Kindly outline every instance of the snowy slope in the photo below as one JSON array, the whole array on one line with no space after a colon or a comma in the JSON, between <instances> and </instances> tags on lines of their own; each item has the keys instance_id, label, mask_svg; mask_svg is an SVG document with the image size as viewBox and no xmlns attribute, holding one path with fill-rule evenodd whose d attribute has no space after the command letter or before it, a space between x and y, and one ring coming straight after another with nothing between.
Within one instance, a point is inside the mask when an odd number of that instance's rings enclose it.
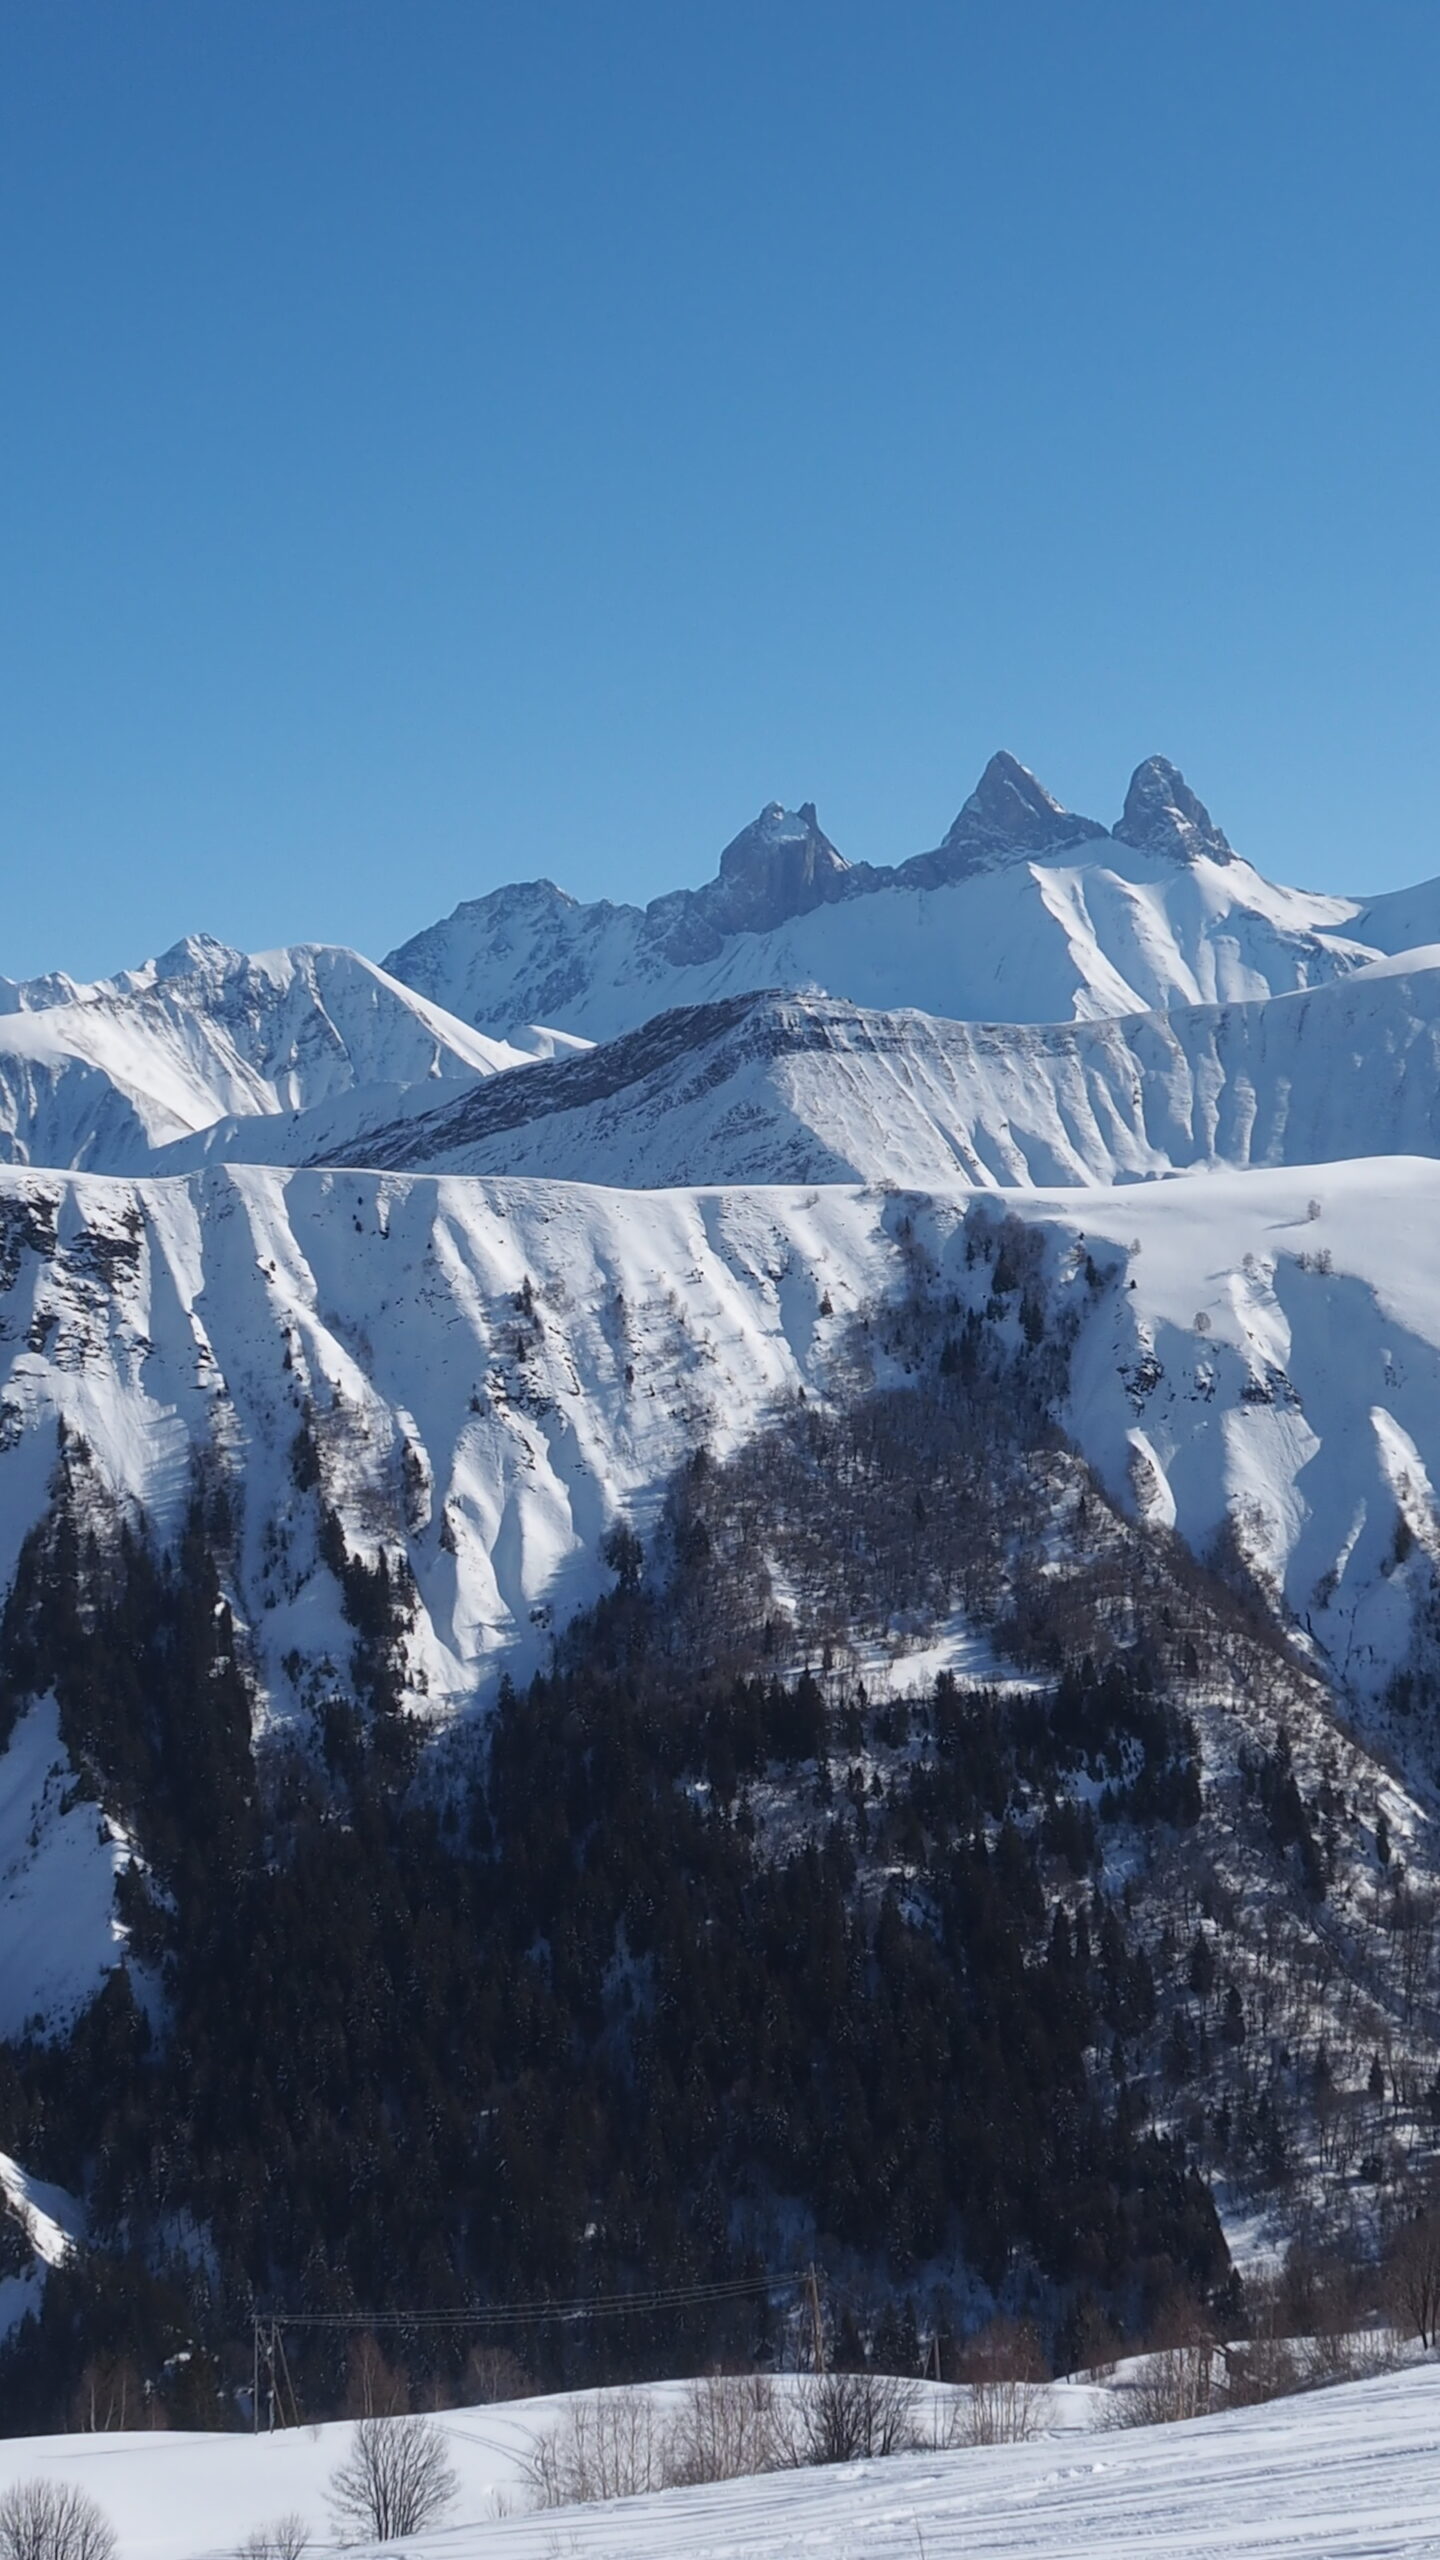
<instances>
[{"instance_id":1,"label":"snowy slope","mask_svg":"<svg viewBox=\"0 0 1440 2560\"><path fill-rule=\"evenodd\" d=\"M919 1186L961 1179L999 1187L1135 1180L1216 1163L1305 1164L1374 1153L1440 1153L1440 949L1367 966L1312 993L1059 1026L966 1025L911 1012L877 1013L818 997L759 996L677 1011L575 1059L479 1087L363 1140L363 1160L374 1165L631 1184L890 1179ZM315 1153L317 1160L355 1160L345 1136Z\"/></svg>"},{"instance_id":2,"label":"snowy slope","mask_svg":"<svg viewBox=\"0 0 1440 2560\"><path fill-rule=\"evenodd\" d=\"M0 1151L8 1160L123 1171L150 1169L157 1150L222 1122L275 1117L324 1107L337 1137L395 1117L408 1091L428 1099L521 1062L521 1056L453 1021L352 951L309 945L250 957L203 938L192 938L142 970L87 987L60 978L6 987L0 1009Z\"/></svg>"},{"instance_id":3,"label":"snowy slope","mask_svg":"<svg viewBox=\"0 0 1440 2560\"><path fill-rule=\"evenodd\" d=\"M1375 1700L1424 1635L1440 1556L1440 1305L1433 1278L1440 1261L1440 1166L1394 1159L1279 1172L1219 1173L1184 1183L1077 1195L1016 1195L1013 1207L1026 1220L1066 1214L1094 1251L1108 1245L1125 1253L1125 1281L1076 1345L1070 1425L1111 1492L1138 1513L1172 1526L1203 1556L1227 1522L1262 1579L1319 1644L1334 1676L1360 1701Z\"/></svg>"},{"instance_id":4,"label":"snowy slope","mask_svg":"<svg viewBox=\"0 0 1440 2560\"><path fill-rule=\"evenodd\" d=\"M1062 809L1012 757L996 756L939 848L891 869L844 865L817 827L813 810L768 809L723 855L719 879L701 891L672 893L646 908L578 904L547 881L508 886L469 903L392 954L386 968L438 1004L501 1037L523 1022L542 1021L593 1039L609 1039L664 1010L765 988L814 989L872 1007L908 1006L960 1020L1042 1023L1199 1003L1227 1003L1324 983L1395 943L1358 938L1358 902L1273 886L1235 854L1176 771L1157 757L1138 769L1114 833ZM776 862L776 845L791 847L791 862Z\"/></svg>"},{"instance_id":5,"label":"snowy slope","mask_svg":"<svg viewBox=\"0 0 1440 2560\"><path fill-rule=\"evenodd\" d=\"M244 1490L239 1599L265 1685L281 1712L294 1698L281 1658L349 1660L335 1586L317 1560L314 1506L295 1486L291 1450L305 1410L313 1408L326 1490L357 1547L408 1546L423 1600L412 1673L436 1705L466 1697L499 1650L538 1659L549 1621L601 1588L600 1540L622 1506L646 1522L673 1471L699 1440L734 1446L781 1395L819 1377L842 1315L896 1263L883 1202L856 1193L631 1195L549 1187L218 1168L184 1182L141 1183L8 1172L0 1185L0 1351L0 1583L9 1583L21 1537L47 1502L58 1415L84 1443L101 1484L169 1535L183 1514L196 1452L210 1452ZM828 1284L834 1317L818 1314Z\"/></svg>"},{"instance_id":6,"label":"snowy slope","mask_svg":"<svg viewBox=\"0 0 1440 2560\"><path fill-rule=\"evenodd\" d=\"M10 2229L18 2228L22 2243L30 2251L30 2263L18 2272L0 2276L0 2342L6 2341L27 2317L39 2310L48 2270L65 2262L84 2230L84 2215L77 2201L64 2190L31 2176L9 2155L0 2151L0 2211Z\"/></svg>"},{"instance_id":7,"label":"snowy slope","mask_svg":"<svg viewBox=\"0 0 1440 2560\"><path fill-rule=\"evenodd\" d=\"M413 1701L439 1711L470 1698L502 1657L519 1670L544 1655L547 1628L604 1583L598 1548L617 1514L649 1526L672 1472L698 1443L734 1449L798 1386L823 1396L855 1311L901 1283L907 1215L933 1251L940 1287L974 1298L963 1225L975 1195L958 1188L926 1200L851 1188L629 1192L536 1183L215 1167L183 1183L5 1173L0 1187L0 1481L0 1582L48 1497L58 1415L85 1444L96 1483L170 1534L182 1518L196 1453L209 1453L243 1494L235 1596L263 1692L280 1716L348 1661L351 1640L291 1458L301 1421L312 1412L325 1492L356 1550L407 1552L421 1599L408 1657ZM1407 1660L1440 1546L1432 1489L1440 1480L1440 1165L1378 1159L1325 1169L1217 1174L1142 1188L1010 1195L1019 1214L1044 1225L1055 1308L1077 1311L1073 1430L1116 1493L1205 1551L1225 1520L1362 1698ZM1084 1282L1082 1238L1113 1278L1097 1298Z\"/></svg>"},{"instance_id":8,"label":"snowy slope","mask_svg":"<svg viewBox=\"0 0 1440 2560\"><path fill-rule=\"evenodd\" d=\"M115 1878L132 1863L133 1853L119 1828L80 1787L62 1740L53 1698L33 1703L19 1720L0 1763L0 2041L18 2040L38 2019L51 2032L65 2029L89 2002L120 1957L125 1935L115 1909Z\"/></svg>"},{"instance_id":9,"label":"snowy slope","mask_svg":"<svg viewBox=\"0 0 1440 2560\"><path fill-rule=\"evenodd\" d=\"M1390 2560L1434 2552L1440 2492L1440 2372L1426 2364L1385 2377L1187 2424L1112 2433L1065 2432L1025 2445L909 2455L536 2514L520 2512L523 2451L564 2404L539 2402L449 2411L440 2418L461 2490L448 2521L404 2542L418 2560L797 2560L1127 2560L1137 2549L1170 2560ZM261 2436L79 2435L0 2442L0 2483L37 2478L84 2487L117 2525L120 2560L219 2560L285 2512L302 2516L319 2553L337 2548L324 2491L351 2433L337 2425Z\"/></svg>"}]
</instances>

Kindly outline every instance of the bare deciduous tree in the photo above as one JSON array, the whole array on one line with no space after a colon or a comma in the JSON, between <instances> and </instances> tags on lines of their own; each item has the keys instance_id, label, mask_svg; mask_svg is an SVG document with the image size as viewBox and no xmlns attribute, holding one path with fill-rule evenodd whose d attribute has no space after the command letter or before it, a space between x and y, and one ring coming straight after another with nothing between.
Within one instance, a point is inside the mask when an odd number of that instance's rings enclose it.
<instances>
[{"instance_id":1,"label":"bare deciduous tree","mask_svg":"<svg viewBox=\"0 0 1440 2560\"><path fill-rule=\"evenodd\" d=\"M348 2455L331 2475L329 2501L342 2530L357 2526L365 2536L383 2542L416 2531L437 2520L455 2500L459 2483L448 2457L444 2432L430 2419L380 2415L357 2423Z\"/></svg>"},{"instance_id":2,"label":"bare deciduous tree","mask_svg":"<svg viewBox=\"0 0 1440 2560\"><path fill-rule=\"evenodd\" d=\"M310 2530L304 2519L297 2514L290 2513L252 2532L239 2547L236 2560L300 2560L311 2540Z\"/></svg>"},{"instance_id":3,"label":"bare deciduous tree","mask_svg":"<svg viewBox=\"0 0 1440 2560\"><path fill-rule=\"evenodd\" d=\"M467 2356L462 2379L463 2395L469 2401L488 2404L529 2397L535 2393L536 2385L514 2350L505 2345L481 2343L472 2347Z\"/></svg>"},{"instance_id":4,"label":"bare deciduous tree","mask_svg":"<svg viewBox=\"0 0 1440 2560\"><path fill-rule=\"evenodd\" d=\"M410 2383L403 2366L389 2362L373 2333L366 2332L353 2339L348 2350L345 2416L367 2419L378 2416L395 2416L407 2413L410 2407Z\"/></svg>"},{"instance_id":5,"label":"bare deciduous tree","mask_svg":"<svg viewBox=\"0 0 1440 2560\"><path fill-rule=\"evenodd\" d=\"M14 2485L0 2497L0 2560L112 2560L116 2549L116 2533L93 2498L77 2485L36 2479Z\"/></svg>"},{"instance_id":6,"label":"bare deciduous tree","mask_svg":"<svg viewBox=\"0 0 1440 2560\"><path fill-rule=\"evenodd\" d=\"M617 2390L584 2396L573 2401L560 2420L537 2437L526 2466L537 2504L547 2508L642 2494L666 2484L666 2433L647 2394Z\"/></svg>"},{"instance_id":7,"label":"bare deciduous tree","mask_svg":"<svg viewBox=\"0 0 1440 2560\"><path fill-rule=\"evenodd\" d=\"M86 2363L71 2405L71 2424L84 2431L123 2430L145 2426L149 2418L143 2381L137 2369L127 2357L99 2357Z\"/></svg>"},{"instance_id":8,"label":"bare deciduous tree","mask_svg":"<svg viewBox=\"0 0 1440 2560\"><path fill-rule=\"evenodd\" d=\"M1401 2226L1392 2241L1389 2254L1389 2268L1396 2308L1411 2333L1418 2335L1422 2348L1432 2347L1440 2336L1440 2212L1429 2212Z\"/></svg>"}]
</instances>

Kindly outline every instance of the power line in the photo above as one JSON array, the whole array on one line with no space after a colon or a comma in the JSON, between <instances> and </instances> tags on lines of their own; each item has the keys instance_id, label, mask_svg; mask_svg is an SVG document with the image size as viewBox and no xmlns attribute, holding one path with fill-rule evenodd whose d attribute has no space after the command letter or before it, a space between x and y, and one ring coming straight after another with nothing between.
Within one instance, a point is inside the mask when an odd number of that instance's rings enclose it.
<instances>
[{"instance_id":1,"label":"power line","mask_svg":"<svg viewBox=\"0 0 1440 2560\"><path fill-rule=\"evenodd\" d=\"M813 2265L806 2270L628 2292L504 2304L375 2313L327 2311L276 2312L252 2315L254 2371L253 2426L260 2427L262 2365L269 2378L270 2424L284 2423L288 2401L291 2423L298 2423L298 2405L284 2352L283 2332L296 2329L342 2332L400 2331L409 2334L469 2329L512 2330L555 2322L576 2323L597 2319L650 2315L759 2298L805 2287L815 2327L817 2360L821 2356L818 2272Z\"/></svg>"},{"instance_id":2,"label":"power line","mask_svg":"<svg viewBox=\"0 0 1440 2560\"><path fill-rule=\"evenodd\" d=\"M809 2280L806 2270L724 2280L712 2283L562 2299L540 2298L529 2302L371 2313L363 2311L281 2311L257 2316L266 2329L421 2330L473 2327L514 2327L554 2321L570 2322L644 2314L750 2298L796 2288Z\"/></svg>"}]
</instances>

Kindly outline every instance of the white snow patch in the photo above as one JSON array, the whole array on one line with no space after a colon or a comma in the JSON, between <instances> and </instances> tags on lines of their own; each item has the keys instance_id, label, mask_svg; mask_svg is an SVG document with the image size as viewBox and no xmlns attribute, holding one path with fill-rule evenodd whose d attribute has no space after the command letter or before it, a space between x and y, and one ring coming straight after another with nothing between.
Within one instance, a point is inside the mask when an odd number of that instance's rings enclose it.
<instances>
[{"instance_id":1,"label":"white snow patch","mask_svg":"<svg viewBox=\"0 0 1440 2560\"><path fill-rule=\"evenodd\" d=\"M37 2024L45 2034L61 2030L87 2005L124 1954L125 1934L116 1914L115 1877L133 1862L133 1851L117 1824L79 1790L76 1774L60 1735L58 1709L52 1696L34 1702L18 1720L0 1763L0 2038L15 2039Z\"/></svg>"}]
</instances>

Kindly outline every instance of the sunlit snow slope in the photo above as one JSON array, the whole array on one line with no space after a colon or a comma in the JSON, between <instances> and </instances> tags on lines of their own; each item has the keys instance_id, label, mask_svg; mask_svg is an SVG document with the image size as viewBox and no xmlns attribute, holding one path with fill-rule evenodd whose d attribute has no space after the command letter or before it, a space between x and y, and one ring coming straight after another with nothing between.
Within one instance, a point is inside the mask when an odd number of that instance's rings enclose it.
<instances>
[{"instance_id":1,"label":"sunlit snow slope","mask_svg":"<svg viewBox=\"0 0 1440 2560\"><path fill-rule=\"evenodd\" d=\"M969 1303L988 1282L964 1255L967 1191L920 1197L851 1188L626 1192L536 1183L218 1168L184 1181L144 1183L6 1172L0 1183L0 1580L8 1582L22 1534L45 1506L62 1415L98 1486L139 1508L163 1536L179 1523L198 1453L231 1478L239 1498L235 1598L263 1692L278 1715L345 1671L352 1639L318 1546L315 1498L296 1481L294 1440L312 1412L324 1490L355 1550L407 1553L421 1600L408 1654L412 1704L441 1711L472 1698L501 1658L520 1669L543 1654L546 1628L601 1586L604 1530L620 1513L648 1526L672 1472L698 1443L734 1448L796 1387L824 1396L858 1309L902 1284L909 1223L933 1257L936 1287ZM1440 1472L1440 1165L1382 1158L1325 1170L1218 1174L1143 1188L1013 1195L1017 1212L1047 1230L1051 1303L1077 1317L1072 1429L1119 1497L1205 1551L1224 1521L1360 1694L1376 1695L1410 1648L1440 1545L1432 1488ZM1087 1248L1106 1282L1097 1295L1084 1271Z\"/></svg>"},{"instance_id":2,"label":"sunlit snow slope","mask_svg":"<svg viewBox=\"0 0 1440 2560\"><path fill-rule=\"evenodd\" d=\"M310 945L250 957L198 936L137 972L85 987L59 977L0 989L0 1154L12 1161L126 1172L150 1169L160 1148L257 1121L276 1124L258 1139L258 1152L305 1153L396 1117L409 1095L425 1101L521 1062L520 1055L454 1021L351 950ZM291 1136L292 1115L320 1114L304 1141Z\"/></svg>"}]
</instances>

